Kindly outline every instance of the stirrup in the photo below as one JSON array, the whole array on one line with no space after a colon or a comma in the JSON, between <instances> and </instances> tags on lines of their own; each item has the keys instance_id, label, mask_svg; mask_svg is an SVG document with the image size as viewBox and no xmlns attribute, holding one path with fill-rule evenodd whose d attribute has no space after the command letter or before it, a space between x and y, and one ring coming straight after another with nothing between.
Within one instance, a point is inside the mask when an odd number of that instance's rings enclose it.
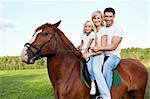
<instances>
[{"instance_id":1,"label":"stirrup","mask_svg":"<svg viewBox=\"0 0 150 99\"><path fill-rule=\"evenodd\" d=\"M102 97L98 96L97 95L95 99L104 99Z\"/></svg>"}]
</instances>

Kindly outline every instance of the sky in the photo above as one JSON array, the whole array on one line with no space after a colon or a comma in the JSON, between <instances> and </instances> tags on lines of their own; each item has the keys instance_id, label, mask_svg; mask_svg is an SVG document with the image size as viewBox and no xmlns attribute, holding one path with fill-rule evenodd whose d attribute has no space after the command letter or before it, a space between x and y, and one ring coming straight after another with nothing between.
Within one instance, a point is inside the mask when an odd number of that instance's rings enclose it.
<instances>
[{"instance_id":1,"label":"sky","mask_svg":"<svg viewBox=\"0 0 150 99\"><path fill-rule=\"evenodd\" d=\"M118 24L122 27L124 31L124 35L122 43L122 48L140 47L141 48L150 48L150 29L147 27L150 27L150 2L147 0L71 0L73 1L65 0L15 0L17 1L11 0L0 0L0 56L16 56L20 55L25 43L29 41L34 32L35 29L41 25L47 23L55 23L59 21L59 20L63 20L62 21L59 27L69 39L75 46L79 45L83 29L83 25L86 20L90 20L92 12L99 10L103 12L106 7L112 7L115 9L116 13L115 21Z\"/></svg>"}]
</instances>

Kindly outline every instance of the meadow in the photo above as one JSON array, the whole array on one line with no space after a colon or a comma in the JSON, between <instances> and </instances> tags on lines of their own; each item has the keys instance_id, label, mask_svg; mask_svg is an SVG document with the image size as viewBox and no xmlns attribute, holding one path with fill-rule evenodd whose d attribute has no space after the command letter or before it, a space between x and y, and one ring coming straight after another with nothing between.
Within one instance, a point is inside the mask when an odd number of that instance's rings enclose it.
<instances>
[{"instance_id":1,"label":"meadow","mask_svg":"<svg viewBox=\"0 0 150 99\"><path fill-rule=\"evenodd\" d=\"M53 88L51 84L47 73L47 69L32 69L28 70L10 70L0 71L0 99L54 99L53 94Z\"/></svg>"},{"instance_id":2,"label":"meadow","mask_svg":"<svg viewBox=\"0 0 150 99\"><path fill-rule=\"evenodd\" d=\"M47 73L47 69L32 69L28 70L10 70L0 71L0 99L54 99L54 97L53 88L51 84ZM147 86L145 97L145 99L150 99L150 82L149 82ZM150 68L148 68L149 74L150 75ZM150 77L149 78L150 81Z\"/></svg>"},{"instance_id":3,"label":"meadow","mask_svg":"<svg viewBox=\"0 0 150 99\"><path fill-rule=\"evenodd\" d=\"M31 65L24 64L26 63L21 62L19 56L3 56L5 57L0 57L0 99L54 99L54 95L53 88L49 79L46 66L46 58L43 58L35 62L37 63ZM140 60L146 67L149 74L150 75L150 48L146 49L134 48L130 48L132 49L122 49L121 58L132 58ZM150 99L150 76L149 77L149 83L148 81L145 97L145 99Z\"/></svg>"}]
</instances>

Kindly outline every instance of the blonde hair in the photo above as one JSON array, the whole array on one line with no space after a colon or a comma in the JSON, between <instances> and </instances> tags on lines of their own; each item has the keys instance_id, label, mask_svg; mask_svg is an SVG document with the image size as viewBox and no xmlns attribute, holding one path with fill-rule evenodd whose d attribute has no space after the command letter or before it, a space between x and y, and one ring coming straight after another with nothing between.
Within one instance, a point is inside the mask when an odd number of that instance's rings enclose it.
<instances>
[{"instance_id":1,"label":"blonde hair","mask_svg":"<svg viewBox=\"0 0 150 99\"><path fill-rule=\"evenodd\" d=\"M92 21L96 15L99 14L100 14L101 18L101 26L104 26L104 20L103 15L101 11L97 10L98 11L94 11L91 16Z\"/></svg>"},{"instance_id":2,"label":"blonde hair","mask_svg":"<svg viewBox=\"0 0 150 99\"><path fill-rule=\"evenodd\" d=\"M93 20L97 15L98 14L100 14L101 18L101 26L104 26L104 20L103 15L101 11L97 10L98 11L94 11L91 16L92 22ZM95 25L94 26L96 30L95 35L95 45L96 47L98 43L98 39L97 32L98 32Z\"/></svg>"},{"instance_id":3,"label":"blonde hair","mask_svg":"<svg viewBox=\"0 0 150 99\"><path fill-rule=\"evenodd\" d=\"M96 27L95 27L93 22L91 20L87 20L84 24L83 29L84 34L85 32L84 28L87 23L90 23L92 28L92 30L95 34L96 32Z\"/></svg>"}]
</instances>

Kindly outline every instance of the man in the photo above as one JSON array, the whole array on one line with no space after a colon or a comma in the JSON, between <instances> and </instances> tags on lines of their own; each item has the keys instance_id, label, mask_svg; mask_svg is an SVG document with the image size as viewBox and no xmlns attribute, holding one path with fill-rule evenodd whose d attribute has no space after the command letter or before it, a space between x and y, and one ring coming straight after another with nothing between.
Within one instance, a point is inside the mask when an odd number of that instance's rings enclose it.
<instances>
[{"instance_id":1,"label":"man","mask_svg":"<svg viewBox=\"0 0 150 99\"><path fill-rule=\"evenodd\" d=\"M117 25L114 21L115 15L115 10L113 8L109 7L104 10L104 20L106 23L106 33L104 33L102 39L107 40L107 45L102 47L94 47L93 49L95 52L100 51L105 51L105 57L107 57L107 59L104 64L103 67L103 74L107 84L108 88L111 89L112 81L112 70L119 64L120 60L120 54L121 50L120 46L122 39L123 35L123 31L121 27Z\"/></svg>"}]
</instances>

